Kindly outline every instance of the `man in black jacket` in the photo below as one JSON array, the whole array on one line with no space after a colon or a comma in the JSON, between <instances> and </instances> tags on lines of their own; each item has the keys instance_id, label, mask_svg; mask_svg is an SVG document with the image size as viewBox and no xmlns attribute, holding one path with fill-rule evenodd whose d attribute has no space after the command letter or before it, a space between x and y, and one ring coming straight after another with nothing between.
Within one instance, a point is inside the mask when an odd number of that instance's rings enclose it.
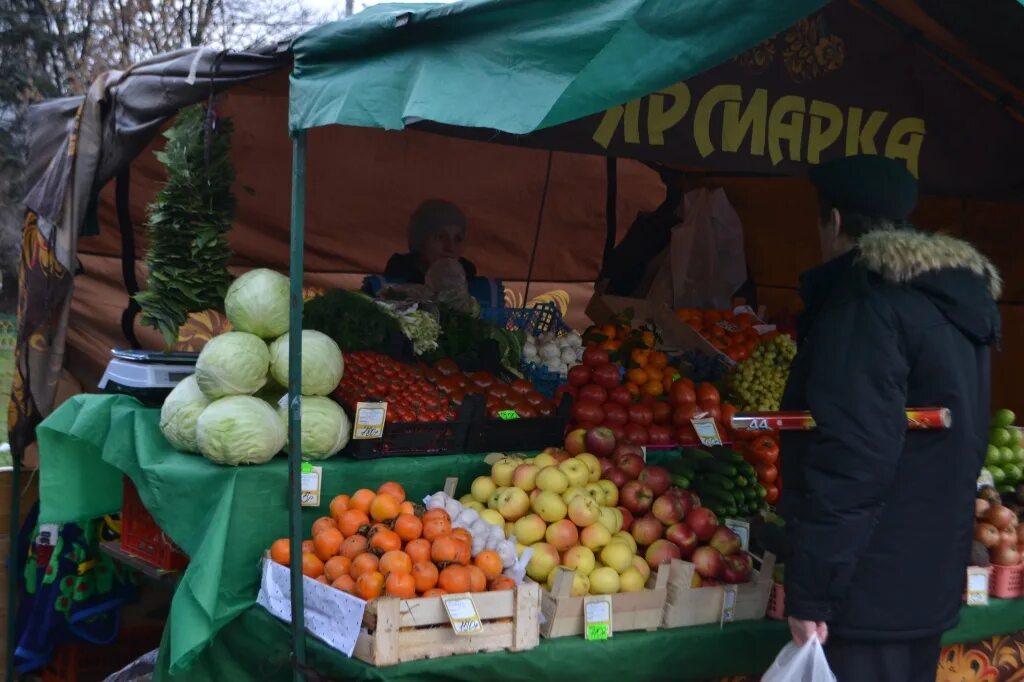
<instances>
[{"instance_id":1,"label":"man in black jacket","mask_svg":"<svg viewBox=\"0 0 1024 682\"><path fill-rule=\"evenodd\" d=\"M942 632L957 624L972 539L975 486L985 455L989 423L990 347L998 338L1000 278L994 266L969 244L951 237L914 231L905 221L917 199L916 182L903 165L883 157L861 156L826 163L811 172L821 202L820 229L825 264L802 275L800 291L806 309L799 328L799 347L783 400L783 409L810 409L817 424L815 431L785 434L782 443L783 496L780 509L786 519L791 555L786 565L786 605L794 641L801 644L816 633L840 682L934 682ZM904 408L939 406L951 409L952 427L945 430L908 430Z\"/></svg>"}]
</instances>

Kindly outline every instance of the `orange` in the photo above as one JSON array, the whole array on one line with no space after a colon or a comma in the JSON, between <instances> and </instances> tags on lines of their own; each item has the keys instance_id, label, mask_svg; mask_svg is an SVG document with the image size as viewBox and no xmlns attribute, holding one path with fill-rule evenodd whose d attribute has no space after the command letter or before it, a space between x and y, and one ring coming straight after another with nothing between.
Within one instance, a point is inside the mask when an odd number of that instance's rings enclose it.
<instances>
[{"instance_id":1,"label":"orange","mask_svg":"<svg viewBox=\"0 0 1024 682\"><path fill-rule=\"evenodd\" d=\"M630 358L632 362L640 368L644 368L648 364L650 352L647 350L636 348L631 353Z\"/></svg>"},{"instance_id":2,"label":"orange","mask_svg":"<svg viewBox=\"0 0 1024 682\"><path fill-rule=\"evenodd\" d=\"M498 577L502 571L502 561L499 555L494 550L484 550L477 555L473 561L475 566L481 569L488 580L492 580Z\"/></svg>"},{"instance_id":3,"label":"orange","mask_svg":"<svg viewBox=\"0 0 1024 682\"><path fill-rule=\"evenodd\" d=\"M356 534L349 537L343 541L339 550L340 555L351 560L366 551L368 546L368 541L364 536Z\"/></svg>"},{"instance_id":4,"label":"orange","mask_svg":"<svg viewBox=\"0 0 1024 682\"><path fill-rule=\"evenodd\" d=\"M511 577L500 575L492 580L489 585L489 590L493 591L514 590L516 586L515 582Z\"/></svg>"},{"instance_id":5,"label":"orange","mask_svg":"<svg viewBox=\"0 0 1024 682\"><path fill-rule=\"evenodd\" d=\"M636 385L641 386L647 383L648 379L648 373L643 369L635 368L627 371L626 376L627 381Z\"/></svg>"},{"instance_id":6,"label":"orange","mask_svg":"<svg viewBox=\"0 0 1024 682\"><path fill-rule=\"evenodd\" d=\"M342 575L332 582L332 587L350 594L355 594L355 580L349 575Z\"/></svg>"},{"instance_id":7,"label":"orange","mask_svg":"<svg viewBox=\"0 0 1024 682\"><path fill-rule=\"evenodd\" d=\"M370 601L382 595L385 582L384 576L380 572L373 571L362 575L356 579L355 591L356 595L366 601Z\"/></svg>"},{"instance_id":8,"label":"orange","mask_svg":"<svg viewBox=\"0 0 1024 682\"><path fill-rule=\"evenodd\" d=\"M487 579L482 569L475 565L471 565L466 568L469 576L470 586L469 592L481 592L486 591L487 585Z\"/></svg>"},{"instance_id":9,"label":"orange","mask_svg":"<svg viewBox=\"0 0 1024 682\"><path fill-rule=\"evenodd\" d=\"M438 586L448 593L452 593L469 592L471 584L469 574L467 568L459 565L452 565L443 569L439 575Z\"/></svg>"},{"instance_id":10,"label":"orange","mask_svg":"<svg viewBox=\"0 0 1024 682\"><path fill-rule=\"evenodd\" d=\"M706 324L719 322L722 318L722 312L715 310L704 310L703 313L703 319Z\"/></svg>"},{"instance_id":11,"label":"orange","mask_svg":"<svg viewBox=\"0 0 1024 682\"><path fill-rule=\"evenodd\" d=\"M302 570L303 574L309 577L314 578L323 574L324 568L324 563L315 554L309 553L304 553L302 557Z\"/></svg>"},{"instance_id":12,"label":"orange","mask_svg":"<svg viewBox=\"0 0 1024 682\"><path fill-rule=\"evenodd\" d=\"M445 510L441 509L434 509L425 513L422 519L423 525L422 537L429 541L448 534L451 532L451 519Z\"/></svg>"},{"instance_id":13,"label":"orange","mask_svg":"<svg viewBox=\"0 0 1024 682\"><path fill-rule=\"evenodd\" d=\"M312 525L311 533L314 539L321 532L326 529L337 529L337 523L332 517L320 517Z\"/></svg>"},{"instance_id":14,"label":"orange","mask_svg":"<svg viewBox=\"0 0 1024 682\"><path fill-rule=\"evenodd\" d=\"M411 599L416 597L415 581L411 574L405 573L393 573L387 576L385 584L385 593L389 596L396 597L402 599Z\"/></svg>"},{"instance_id":15,"label":"orange","mask_svg":"<svg viewBox=\"0 0 1024 682\"><path fill-rule=\"evenodd\" d=\"M408 554L400 550L392 550L383 554L379 562L379 570L386 576L392 573L411 573L413 565L411 560Z\"/></svg>"},{"instance_id":16,"label":"orange","mask_svg":"<svg viewBox=\"0 0 1024 682\"><path fill-rule=\"evenodd\" d=\"M413 514L402 513L395 519L394 530L404 542L408 542L416 539L420 537L422 533L423 527L422 521Z\"/></svg>"},{"instance_id":17,"label":"orange","mask_svg":"<svg viewBox=\"0 0 1024 682\"><path fill-rule=\"evenodd\" d=\"M370 507L370 517L376 521L387 521L395 518L399 515L401 500L396 499L394 496L388 493L382 493L375 496Z\"/></svg>"},{"instance_id":18,"label":"orange","mask_svg":"<svg viewBox=\"0 0 1024 682\"><path fill-rule=\"evenodd\" d=\"M425 598L434 597L439 597L449 593L445 590L437 587L424 591L421 596Z\"/></svg>"},{"instance_id":19,"label":"orange","mask_svg":"<svg viewBox=\"0 0 1024 682\"><path fill-rule=\"evenodd\" d=\"M621 346L621 342L616 340L602 342L599 346L602 349L607 351L612 352L618 351Z\"/></svg>"},{"instance_id":20,"label":"orange","mask_svg":"<svg viewBox=\"0 0 1024 682\"><path fill-rule=\"evenodd\" d=\"M342 513L339 523L338 528L346 538L357 534L360 528L366 525L369 525L370 519L364 511L355 509L350 509Z\"/></svg>"},{"instance_id":21,"label":"orange","mask_svg":"<svg viewBox=\"0 0 1024 682\"><path fill-rule=\"evenodd\" d=\"M315 553L315 548L314 544L312 540L304 540L302 543L302 553Z\"/></svg>"},{"instance_id":22,"label":"orange","mask_svg":"<svg viewBox=\"0 0 1024 682\"><path fill-rule=\"evenodd\" d=\"M649 331L643 331L641 335L641 340L645 347L650 348L654 348L656 340L653 332L648 330Z\"/></svg>"},{"instance_id":23,"label":"orange","mask_svg":"<svg viewBox=\"0 0 1024 682\"><path fill-rule=\"evenodd\" d=\"M456 561L464 566L468 566L471 562L472 556L471 558L472 541L459 536L452 536L456 541L459 548L456 554Z\"/></svg>"},{"instance_id":24,"label":"orange","mask_svg":"<svg viewBox=\"0 0 1024 682\"><path fill-rule=\"evenodd\" d=\"M597 330L598 333L605 337L605 341L612 341L616 339L617 333L617 329L614 325L610 324L601 325Z\"/></svg>"},{"instance_id":25,"label":"orange","mask_svg":"<svg viewBox=\"0 0 1024 682\"><path fill-rule=\"evenodd\" d=\"M366 488L361 488L354 493L351 497L348 504L349 509L356 509L368 514L370 510L370 506L376 496L375 492Z\"/></svg>"},{"instance_id":26,"label":"orange","mask_svg":"<svg viewBox=\"0 0 1024 682\"><path fill-rule=\"evenodd\" d=\"M656 368L663 369L668 366L668 356L663 352L659 351L655 351L650 354L649 364Z\"/></svg>"},{"instance_id":27,"label":"orange","mask_svg":"<svg viewBox=\"0 0 1024 682\"><path fill-rule=\"evenodd\" d=\"M324 573L328 579L333 582L342 576L349 576L351 567L351 559L343 556L334 556L327 561L324 568Z\"/></svg>"},{"instance_id":28,"label":"orange","mask_svg":"<svg viewBox=\"0 0 1024 682\"><path fill-rule=\"evenodd\" d=\"M290 562L290 542L288 538L282 538L277 540L271 545L270 552L271 559L275 562L284 566L288 566Z\"/></svg>"},{"instance_id":29,"label":"orange","mask_svg":"<svg viewBox=\"0 0 1024 682\"><path fill-rule=\"evenodd\" d=\"M389 494L397 500L399 504L400 504L406 500L406 491L399 483L392 481L388 481L381 485L377 490L377 494Z\"/></svg>"},{"instance_id":30,"label":"orange","mask_svg":"<svg viewBox=\"0 0 1024 682\"><path fill-rule=\"evenodd\" d=\"M337 520L348 508L350 496L342 494L333 498L329 506L329 511L332 517Z\"/></svg>"},{"instance_id":31,"label":"orange","mask_svg":"<svg viewBox=\"0 0 1024 682\"><path fill-rule=\"evenodd\" d=\"M381 528L376 530L372 535L369 542L370 549L379 555L382 555L387 552L401 549L402 543L401 539L395 532L385 528Z\"/></svg>"},{"instance_id":32,"label":"orange","mask_svg":"<svg viewBox=\"0 0 1024 682\"><path fill-rule=\"evenodd\" d=\"M663 369L655 367L651 365L644 370L647 376L648 382L656 380L660 381L663 377L664 373Z\"/></svg>"},{"instance_id":33,"label":"orange","mask_svg":"<svg viewBox=\"0 0 1024 682\"><path fill-rule=\"evenodd\" d=\"M420 538L409 542L405 545L405 551L410 557L414 564L422 562L430 562L431 546L430 541Z\"/></svg>"},{"instance_id":34,"label":"orange","mask_svg":"<svg viewBox=\"0 0 1024 682\"><path fill-rule=\"evenodd\" d=\"M315 554L323 561L327 561L332 557L338 554L344 539L341 533L335 528L329 528L320 532L314 539Z\"/></svg>"},{"instance_id":35,"label":"orange","mask_svg":"<svg viewBox=\"0 0 1024 682\"><path fill-rule=\"evenodd\" d=\"M421 561L413 564L411 574L415 581L415 585L417 592L425 592L435 587L438 581L439 576L439 572L436 566L429 561Z\"/></svg>"},{"instance_id":36,"label":"orange","mask_svg":"<svg viewBox=\"0 0 1024 682\"><path fill-rule=\"evenodd\" d=\"M658 397L662 395L664 389L663 384L661 379L657 379L647 382L641 389L643 394Z\"/></svg>"},{"instance_id":37,"label":"orange","mask_svg":"<svg viewBox=\"0 0 1024 682\"><path fill-rule=\"evenodd\" d=\"M462 542L452 536L448 535L437 538L433 542L431 548L431 560L438 564L447 563L454 563L458 561L460 552L462 548Z\"/></svg>"},{"instance_id":38,"label":"orange","mask_svg":"<svg viewBox=\"0 0 1024 682\"><path fill-rule=\"evenodd\" d=\"M357 580L363 575L369 573L378 571L379 562L378 558L372 554L367 552L357 556L352 561L350 569L350 575Z\"/></svg>"},{"instance_id":39,"label":"orange","mask_svg":"<svg viewBox=\"0 0 1024 682\"><path fill-rule=\"evenodd\" d=\"M640 396L641 391L639 386L631 381L628 381L625 385L631 396L635 398Z\"/></svg>"}]
</instances>

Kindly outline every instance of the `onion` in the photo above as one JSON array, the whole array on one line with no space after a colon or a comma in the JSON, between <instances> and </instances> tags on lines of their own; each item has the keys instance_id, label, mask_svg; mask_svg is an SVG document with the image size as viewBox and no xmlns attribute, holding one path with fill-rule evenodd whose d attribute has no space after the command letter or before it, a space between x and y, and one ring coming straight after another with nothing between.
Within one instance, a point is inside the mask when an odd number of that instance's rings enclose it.
<instances>
[{"instance_id":1,"label":"onion","mask_svg":"<svg viewBox=\"0 0 1024 682\"><path fill-rule=\"evenodd\" d=\"M1016 518L1012 510L1000 504L995 504L990 507L985 516L985 520L995 526L998 530L1002 530L1011 526L1014 522Z\"/></svg>"},{"instance_id":2,"label":"onion","mask_svg":"<svg viewBox=\"0 0 1024 682\"><path fill-rule=\"evenodd\" d=\"M1018 566L1021 562L1021 556L1019 551L1013 546L1000 546L993 550L991 554L991 559L994 564L1001 566Z\"/></svg>"},{"instance_id":3,"label":"onion","mask_svg":"<svg viewBox=\"0 0 1024 682\"><path fill-rule=\"evenodd\" d=\"M976 519L983 519L991 507L991 504L986 500L978 497L975 501L975 515Z\"/></svg>"},{"instance_id":4,"label":"onion","mask_svg":"<svg viewBox=\"0 0 1024 682\"><path fill-rule=\"evenodd\" d=\"M1000 538L999 530L993 525L989 523L978 523L975 527L974 538L988 549L991 549L999 544Z\"/></svg>"}]
</instances>

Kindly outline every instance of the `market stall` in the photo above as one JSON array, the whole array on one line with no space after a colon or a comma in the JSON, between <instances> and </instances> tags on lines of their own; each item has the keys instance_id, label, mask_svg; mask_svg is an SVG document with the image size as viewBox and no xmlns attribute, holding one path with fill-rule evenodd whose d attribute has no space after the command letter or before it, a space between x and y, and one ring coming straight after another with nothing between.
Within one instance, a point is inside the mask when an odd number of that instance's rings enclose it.
<instances>
[{"instance_id":1,"label":"market stall","mask_svg":"<svg viewBox=\"0 0 1024 682\"><path fill-rule=\"evenodd\" d=\"M468 56L457 64L430 51L433 22L446 22L445 39L472 55L477 50L495 50L494 26L529 20L528 10L544 13L551 9L481 3L455 11L433 9L420 13L385 11L309 33L295 44L296 63L290 88L292 129L296 137L291 271L293 299L301 299L303 203L302 176L306 169L306 144L311 158L329 134L313 131L307 144L305 128L336 123L398 128L424 120L444 126L433 130L473 138L477 127L520 136L545 127L550 131L507 141L530 147L577 149L571 127L580 120L584 130L616 116L625 121L625 143L639 111L614 106L700 72L806 15L820 3L792 3L784 17L777 6L743 13L749 30L737 31L732 8L715 3L699 38L685 33L694 8L616 7L624 14L637 9L642 19L613 41L606 26L582 9L571 12L590 51L555 59L564 39L538 28L537 43L550 49L544 64L561 63L567 77L550 81L551 88L537 89L528 69L513 72L499 83L467 73ZM244 674L246 653L257 646L267 661L279 661L281 677L289 675L283 626L252 604L260 579L258 557L276 538L285 535L286 500L267 491L283 490L289 474L284 460L244 469L219 467L201 458L180 457L159 433L157 413L122 398L76 398L53 414L39 430L43 477L41 519L65 523L119 510L123 474L130 477L157 523L192 559L176 595L161 654L161 672L219 679ZM310 638L305 664L323 674L362 679L457 677L513 666L527 677L585 647L607 646L600 656L586 656L596 671L637 659L649 660L654 677L670 651L689 651L693 679L728 674L755 674L765 667L786 637L782 627L766 621L729 624L722 632L712 626L619 634L601 646L571 638L544 641L533 651L515 654L483 654L375 669L330 653ZM324 462L324 498L391 479L400 480L416 498L438 490L451 475L467 481L487 470L479 455L439 455L369 462L335 459ZM963 150L942 146L942 161L931 162L936 148L927 144L918 162L923 184L931 192L1008 197L1014 183L1003 175L974 188L948 186L950 158L963 163ZM966 613L962 627L947 636L947 644L970 642L1024 628L1013 601ZM977 117L991 118L987 131L997 137L1016 121L979 98ZM614 62L632 63L639 52L660 55L641 76L609 68ZM647 150L635 156L688 164L691 156L666 147L663 154ZM890 130L894 154L907 153L916 128L905 126L901 136ZM647 129L652 145L672 126L653 115ZM644 11L661 12L659 41L651 41ZM714 170L750 170L749 164L713 158L706 164ZM309 511L290 525L295 543L317 513ZM299 452L291 456L292 495L298 496ZM696 43L716 46L697 56L672 49ZM541 218L551 171L550 155L540 185ZM387 56L364 57L361 51L376 40ZM416 69L394 69L394 58L415 60ZM789 160L798 163L803 155L790 137ZM771 164L771 172L796 172L797 166ZM420 74L415 82L391 81L411 71ZM275 518L275 526L253 524L252 518ZM22 429L39 416L22 411ZM586 116L610 107L609 112L587 122ZM1004 144L1000 151L1012 158L1013 144ZM903 103L908 117L918 102ZM301 323L293 314L293 339ZM300 348L293 342L292 369ZM722 653L743 650L742 659ZM303 181L316 188L312 172ZM23 333L38 327L22 322ZM362 88L373 82L375 96ZM390 35L405 30L394 44Z\"/></svg>"}]
</instances>

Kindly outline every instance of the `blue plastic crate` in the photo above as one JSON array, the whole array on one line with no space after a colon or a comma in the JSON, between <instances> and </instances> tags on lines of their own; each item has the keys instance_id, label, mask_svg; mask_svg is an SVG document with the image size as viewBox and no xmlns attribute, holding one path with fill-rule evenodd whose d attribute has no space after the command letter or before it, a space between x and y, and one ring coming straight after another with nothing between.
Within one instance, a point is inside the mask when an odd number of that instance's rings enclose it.
<instances>
[{"instance_id":1,"label":"blue plastic crate","mask_svg":"<svg viewBox=\"0 0 1024 682\"><path fill-rule=\"evenodd\" d=\"M542 303L529 308L482 308L480 317L496 326L512 331L520 331L537 336L550 331L555 331L559 335L569 332L570 328L563 322L559 309L552 303Z\"/></svg>"}]
</instances>

